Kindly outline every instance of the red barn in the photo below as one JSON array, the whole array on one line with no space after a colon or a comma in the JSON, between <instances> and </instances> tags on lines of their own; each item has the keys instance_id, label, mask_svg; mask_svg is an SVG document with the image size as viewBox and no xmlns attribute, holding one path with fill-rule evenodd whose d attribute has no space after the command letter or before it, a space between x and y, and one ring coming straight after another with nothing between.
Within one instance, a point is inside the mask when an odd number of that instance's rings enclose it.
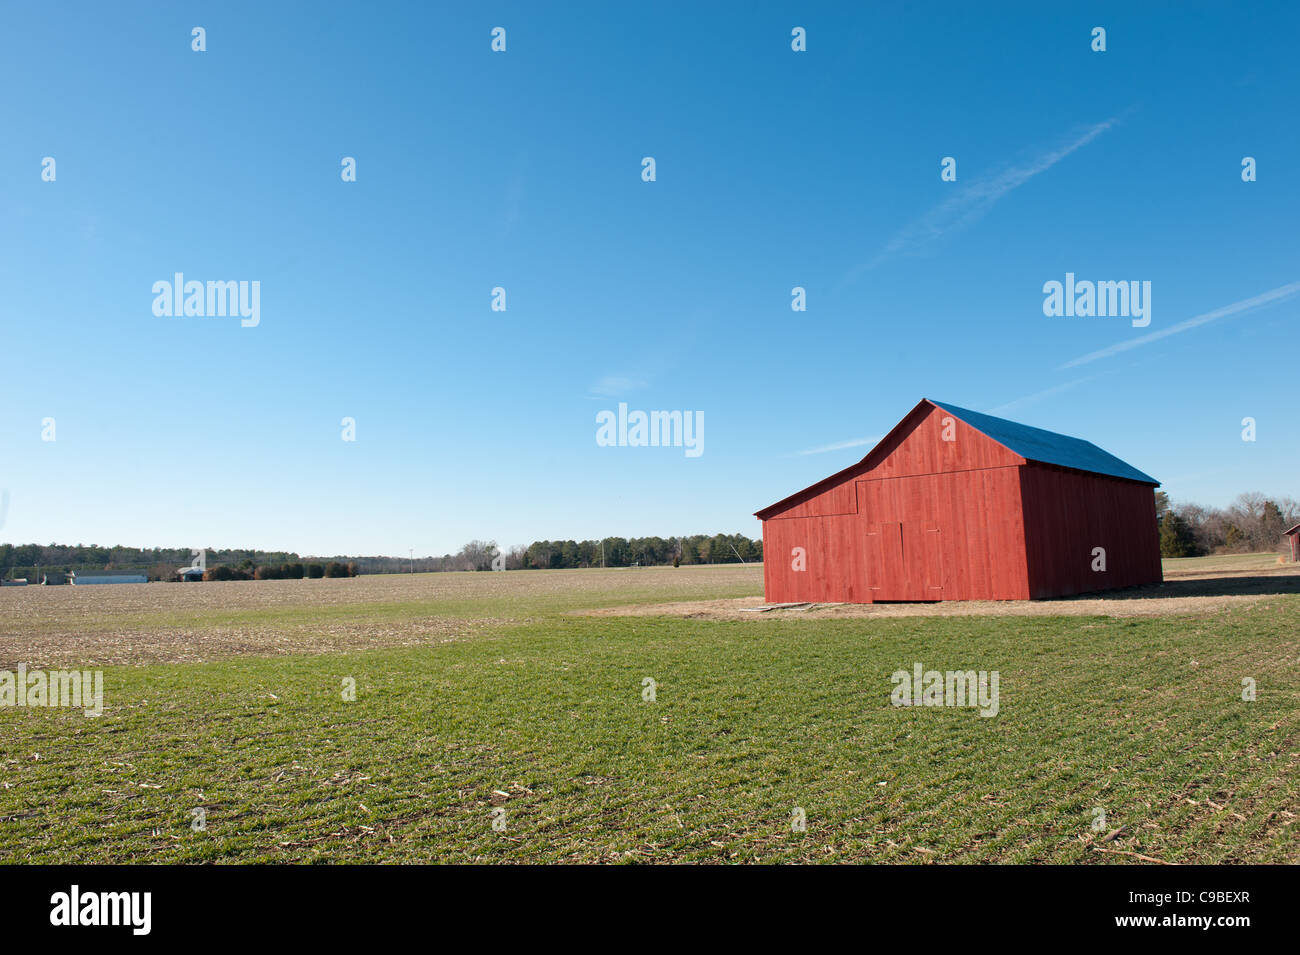
<instances>
[{"instance_id":1,"label":"red barn","mask_svg":"<svg viewBox=\"0 0 1300 955\"><path fill-rule=\"evenodd\" d=\"M765 595L767 602L846 602L1027 599L1052 597L1162 582L1162 575L1154 496L1157 481L1089 442L926 399L917 406L860 462L756 513L763 526Z\"/></svg>"}]
</instances>

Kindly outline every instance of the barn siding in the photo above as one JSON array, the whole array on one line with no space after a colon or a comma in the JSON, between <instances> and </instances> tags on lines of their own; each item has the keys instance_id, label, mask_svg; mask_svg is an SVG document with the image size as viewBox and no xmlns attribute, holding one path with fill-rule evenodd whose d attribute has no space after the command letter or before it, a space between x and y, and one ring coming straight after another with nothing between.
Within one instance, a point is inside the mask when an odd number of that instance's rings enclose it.
<instances>
[{"instance_id":1,"label":"barn siding","mask_svg":"<svg viewBox=\"0 0 1300 955\"><path fill-rule=\"evenodd\" d=\"M912 557L914 548L905 547L903 560L881 570L885 584L875 596L876 600L915 599L971 600L976 599L1024 599L1028 597L1019 477L1016 466L859 481L863 535L870 533L873 524L896 523L910 526L914 535L928 531L936 536L941 568L941 592L922 596L914 582L919 565ZM925 544L924 539L912 539L912 544Z\"/></svg>"},{"instance_id":2,"label":"barn siding","mask_svg":"<svg viewBox=\"0 0 1300 955\"><path fill-rule=\"evenodd\" d=\"M1159 582L1161 574L1152 485L1027 460L938 406L923 401L859 463L759 513L763 521L765 594L768 601L869 602L876 600L954 600L1042 598ZM1095 546L1107 549L1107 571L1091 571ZM807 570L794 571L792 550L803 547Z\"/></svg>"},{"instance_id":3,"label":"barn siding","mask_svg":"<svg viewBox=\"0 0 1300 955\"><path fill-rule=\"evenodd\" d=\"M796 518L855 514L857 510L857 501L851 477L837 486L832 487L821 493L793 506L780 516L787 518Z\"/></svg>"},{"instance_id":4,"label":"barn siding","mask_svg":"<svg viewBox=\"0 0 1300 955\"><path fill-rule=\"evenodd\" d=\"M765 594L770 602L871 602L865 588L865 556L859 531L860 523L856 515L844 516L797 518L763 522ZM806 555L806 571L794 571L792 550L802 546Z\"/></svg>"},{"instance_id":5,"label":"barn siding","mask_svg":"<svg viewBox=\"0 0 1300 955\"><path fill-rule=\"evenodd\" d=\"M940 408L931 408L921 416L912 430L902 434L894 433L873 451L868 460L869 473L857 477L886 478L952 472L1024 464L1024 459ZM953 440L944 440L945 420L953 422L948 430Z\"/></svg>"},{"instance_id":6,"label":"barn siding","mask_svg":"<svg viewBox=\"0 0 1300 955\"><path fill-rule=\"evenodd\" d=\"M1162 582L1162 575L1153 488L1149 485L1030 462L1020 473L1025 519L1030 591L1034 598L1060 596ZM1106 552L1106 571L1092 571L1093 549L1102 546Z\"/></svg>"},{"instance_id":7,"label":"barn siding","mask_svg":"<svg viewBox=\"0 0 1300 955\"><path fill-rule=\"evenodd\" d=\"M763 521L765 595L769 602L864 602L915 599L1023 599L1028 597L1017 466L1025 460L974 429L935 407L915 415L912 430L896 431L864 460L862 468L845 472L838 482L792 502L786 510ZM883 568L868 567L872 531L883 523L899 523L898 539L908 536L910 561L885 560ZM938 560L940 582L938 593L917 577L931 577L929 560ZM808 570L799 572L792 569L792 549L804 547ZM916 545L938 548L938 555L915 555ZM953 440L942 440L946 426Z\"/></svg>"}]
</instances>

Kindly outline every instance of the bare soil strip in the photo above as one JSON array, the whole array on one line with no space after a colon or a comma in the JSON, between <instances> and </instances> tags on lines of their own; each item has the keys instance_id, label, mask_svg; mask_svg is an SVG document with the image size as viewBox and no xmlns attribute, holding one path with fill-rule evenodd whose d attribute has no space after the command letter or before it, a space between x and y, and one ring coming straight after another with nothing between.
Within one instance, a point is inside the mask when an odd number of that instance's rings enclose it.
<instances>
[{"instance_id":1,"label":"bare soil strip","mask_svg":"<svg viewBox=\"0 0 1300 955\"><path fill-rule=\"evenodd\" d=\"M1060 599L1027 601L962 601L921 603L767 605L759 598L690 601L573 611L578 615L606 616L662 616L719 620L808 619L986 616L1085 616L1134 617L1208 614L1248 606L1282 595L1300 593L1300 564L1270 565L1243 569L1199 566L1166 570L1164 584Z\"/></svg>"}]
</instances>

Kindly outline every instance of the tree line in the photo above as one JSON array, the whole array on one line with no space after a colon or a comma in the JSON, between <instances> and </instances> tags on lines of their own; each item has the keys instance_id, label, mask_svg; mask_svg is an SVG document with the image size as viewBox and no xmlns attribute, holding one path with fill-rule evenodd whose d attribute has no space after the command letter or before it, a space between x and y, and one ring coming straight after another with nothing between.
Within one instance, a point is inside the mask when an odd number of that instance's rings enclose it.
<instances>
[{"instance_id":1,"label":"tree line","mask_svg":"<svg viewBox=\"0 0 1300 955\"><path fill-rule=\"evenodd\" d=\"M136 548L123 546L11 544L0 544L0 579L26 578L36 582L42 574L58 572L62 574L113 571L123 574L141 575L152 581L180 581L182 571L191 569L197 552L187 548ZM203 551L204 580L292 579L355 576L358 571L356 563L348 558L303 558L292 552L208 548Z\"/></svg>"},{"instance_id":2,"label":"tree line","mask_svg":"<svg viewBox=\"0 0 1300 955\"><path fill-rule=\"evenodd\" d=\"M714 534L663 538L657 537L632 538L610 537L603 540L565 541L538 541L512 552L515 562L523 569L542 569L679 565L762 562L762 541L752 539L740 534Z\"/></svg>"},{"instance_id":3,"label":"tree line","mask_svg":"<svg viewBox=\"0 0 1300 955\"><path fill-rule=\"evenodd\" d=\"M289 579L355 577L358 573L358 565L354 562L344 563L336 561L325 563L310 562L306 564L294 562L279 565L265 564L254 566L251 561L245 561L239 566L219 565L204 571L202 579L207 581ZM174 577L169 579L180 579L179 571Z\"/></svg>"},{"instance_id":4,"label":"tree line","mask_svg":"<svg viewBox=\"0 0 1300 955\"><path fill-rule=\"evenodd\" d=\"M607 538L600 540L544 540L502 549L494 541L472 540L455 553L438 556L339 556L305 559L292 552L208 548L205 552L206 580L289 579L354 576L364 574L683 565L762 562L762 541L739 534L697 535L675 537ZM1224 553L1285 551L1284 531L1300 522L1300 503L1290 498L1273 499L1257 492L1243 493L1226 509L1172 501L1163 490L1155 494L1162 557L1185 557ZM122 546L10 544L0 544L0 577L39 579L39 573L105 571L145 575L149 580L178 581L182 570L190 568L195 551L184 548L135 548Z\"/></svg>"},{"instance_id":5,"label":"tree line","mask_svg":"<svg viewBox=\"0 0 1300 955\"><path fill-rule=\"evenodd\" d=\"M1158 491L1155 496L1162 557L1189 557L1216 554L1286 551L1284 532L1300 522L1300 503L1290 498L1271 499L1258 492L1243 493L1227 508L1213 508L1191 503L1172 503L1165 492Z\"/></svg>"},{"instance_id":6,"label":"tree line","mask_svg":"<svg viewBox=\"0 0 1300 955\"><path fill-rule=\"evenodd\" d=\"M391 573L591 568L762 562L762 542L739 534L701 535L679 537L607 538L600 540L547 540L501 548L492 540L472 540L456 553L435 557L353 557L362 574Z\"/></svg>"},{"instance_id":7,"label":"tree line","mask_svg":"<svg viewBox=\"0 0 1300 955\"><path fill-rule=\"evenodd\" d=\"M739 535L716 534L675 537L613 538L583 541L543 541L501 549L493 541L473 540L456 553L439 556L337 556L329 558L303 558L292 552L205 548L203 580L249 580L345 577L367 574L607 567L753 562L762 561L762 542ZM185 548L134 548L125 546L10 544L0 544L0 578L39 580L41 574L104 571L142 575L153 581L178 581L193 564L196 551Z\"/></svg>"}]
</instances>

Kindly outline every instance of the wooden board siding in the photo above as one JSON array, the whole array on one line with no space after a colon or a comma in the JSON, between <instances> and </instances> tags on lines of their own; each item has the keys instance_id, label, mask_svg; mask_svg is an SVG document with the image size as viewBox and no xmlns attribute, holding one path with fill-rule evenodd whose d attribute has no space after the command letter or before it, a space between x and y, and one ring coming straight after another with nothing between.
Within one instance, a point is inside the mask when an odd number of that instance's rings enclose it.
<instances>
[{"instance_id":1,"label":"wooden board siding","mask_svg":"<svg viewBox=\"0 0 1300 955\"><path fill-rule=\"evenodd\" d=\"M1022 458L939 409L931 408L912 416L912 430L894 433L864 460L862 468L844 472L816 494L790 501L785 509L763 521L765 594L767 601L870 602L874 600L1027 599L1018 471ZM891 537L887 556L870 556L881 542L868 536L883 523L898 524L896 542L903 556L899 557ZM793 548L803 547L808 568L802 572L792 569ZM945 429L953 440L944 440Z\"/></svg>"},{"instance_id":2,"label":"wooden board siding","mask_svg":"<svg viewBox=\"0 0 1300 955\"><path fill-rule=\"evenodd\" d=\"M976 468L1009 466L1023 463L1024 459L941 409L924 402L915 408L860 462L757 513L760 520L851 513L854 507L851 488L853 482L865 475L883 478ZM943 440L946 432L953 440Z\"/></svg>"},{"instance_id":3,"label":"wooden board siding","mask_svg":"<svg viewBox=\"0 0 1300 955\"><path fill-rule=\"evenodd\" d=\"M859 482L859 508L864 524L900 523L902 554L894 569L877 576L888 584L873 591L875 600L921 600L1024 599L1028 597L1018 468L1004 467ZM933 574L940 574L936 594Z\"/></svg>"},{"instance_id":4,"label":"wooden board siding","mask_svg":"<svg viewBox=\"0 0 1300 955\"><path fill-rule=\"evenodd\" d=\"M959 420L954 421L946 412L933 407L915 410L904 420L903 425L911 423L910 430L897 427L860 463L760 513L762 520L857 514L858 502L853 483L864 478L878 479L1020 465L1025 460ZM951 434L953 440L944 440L945 433ZM950 429L944 421L953 421Z\"/></svg>"},{"instance_id":5,"label":"wooden board siding","mask_svg":"<svg viewBox=\"0 0 1300 955\"><path fill-rule=\"evenodd\" d=\"M944 595L943 548L939 526L934 521L865 522L867 587L872 600L933 601L942 600Z\"/></svg>"},{"instance_id":6,"label":"wooden board siding","mask_svg":"<svg viewBox=\"0 0 1300 955\"><path fill-rule=\"evenodd\" d=\"M798 518L766 521L763 525L765 595L769 602L811 601L816 602L871 602L866 589L865 555L857 515L845 516ZM794 571L792 550L802 547L806 555L806 571Z\"/></svg>"},{"instance_id":7,"label":"wooden board siding","mask_svg":"<svg viewBox=\"0 0 1300 955\"><path fill-rule=\"evenodd\" d=\"M1024 459L941 409L931 408L918 417L915 426L910 432L899 434L897 429L873 450L866 462L869 466L866 474L859 475L878 479L1010 466L1024 463ZM945 431L953 440L944 440Z\"/></svg>"},{"instance_id":8,"label":"wooden board siding","mask_svg":"<svg viewBox=\"0 0 1300 955\"><path fill-rule=\"evenodd\" d=\"M852 481L848 479L838 486L834 486L819 494L789 508L781 516L785 518L793 518L855 514L857 510L857 501Z\"/></svg>"},{"instance_id":9,"label":"wooden board siding","mask_svg":"<svg viewBox=\"0 0 1300 955\"><path fill-rule=\"evenodd\" d=\"M1059 596L1162 582L1153 487L1098 475L1071 471L1031 462L1020 471L1025 522L1030 593L1035 598ZM1106 550L1106 571L1093 571L1093 550L1099 546Z\"/></svg>"}]
</instances>

